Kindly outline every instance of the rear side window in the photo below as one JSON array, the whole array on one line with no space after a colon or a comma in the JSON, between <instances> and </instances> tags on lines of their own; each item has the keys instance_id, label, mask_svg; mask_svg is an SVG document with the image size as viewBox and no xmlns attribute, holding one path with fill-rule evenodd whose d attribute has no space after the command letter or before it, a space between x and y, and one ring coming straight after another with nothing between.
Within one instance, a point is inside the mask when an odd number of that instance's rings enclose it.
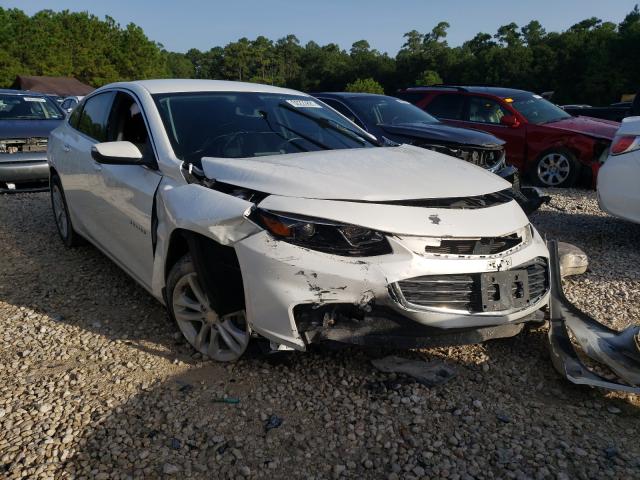
<instances>
[{"instance_id":1,"label":"rear side window","mask_svg":"<svg viewBox=\"0 0 640 480\"><path fill-rule=\"evenodd\" d=\"M427 112L438 118L457 120L462 120L464 110L465 96L457 94L440 94L433 99L425 108Z\"/></svg>"},{"instance_id":2,"label":"rear side window","mask_svg":"<svg viewBox=\"0 0 640 480\"><path fill-rule=\"evenodd\" d=\"M71 115L69 117L69 123L73 128L78 129L78 125L79 121L82 111L82 105L80 105L72 111Z\"/></svg>"},{"instance_id":3,"label":"rear side window","mask_svg":"<svg viewBox=\"0 0 640 480\"><path fill-rule=\"evenodd\" d=\"M107 117L109 113L113 97L113 92L106 92L94 96L88 99L85 103L76 128L83 133L99 142L105 142L107 137L106 130Z\"/></svg>"},{"instance_id":4,"label":"rear side window","mask_svg":"<svg viewBox=\"0 0 640 480\"><path fill-rule=\"evenodd\" d=\"M510 114L507 110L502 107L499 102L485 97L478 97L474 96L470 98L469 105L469 116L468 120L474 122L493 124L500 124L501 118L506 115Z\"/></svg>"}]
</instances>

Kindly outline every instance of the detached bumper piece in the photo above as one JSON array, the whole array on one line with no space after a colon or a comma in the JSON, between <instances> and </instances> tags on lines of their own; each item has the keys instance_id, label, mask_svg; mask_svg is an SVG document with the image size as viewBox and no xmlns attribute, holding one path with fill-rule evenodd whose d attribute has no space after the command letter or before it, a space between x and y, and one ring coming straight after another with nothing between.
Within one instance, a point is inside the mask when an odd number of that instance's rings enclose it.
<instances>
[{"instance_id":1,"label":"detached bumper piece","mask_svg":"<svg viewBox=\"0 0 640 480\"><path fill-rule=\"evenodd\" d=\"M631 326L620 333L601 324L577 308L567 300L562 289L557 244L555 240L548 242L551 265L551 277L550 320L549 336L551 356L554 367L572 383L592 386L640 394L640 325ZM591 359L604 365L625 383L619 383L605 378L588 369L581 361L570 339L569 332L572 334L584 353Z\"/></svg>"}]
</instances>

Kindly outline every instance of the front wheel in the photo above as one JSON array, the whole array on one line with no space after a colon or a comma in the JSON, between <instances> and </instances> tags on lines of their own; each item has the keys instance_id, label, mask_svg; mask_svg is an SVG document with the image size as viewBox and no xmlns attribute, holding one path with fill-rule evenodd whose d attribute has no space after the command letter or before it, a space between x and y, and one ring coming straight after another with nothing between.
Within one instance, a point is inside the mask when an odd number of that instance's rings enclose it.
<instances>
[{"instance_id":1,"label":"front wheel","mask_svg":"<svg viewBox=\"0 0 640 480\"><path fill-rule=\"evenodd\" d=\"M563 149L558 149L545 152L539 156L532 173L533 180L538 186L549 187L570 187L574 185L579 176L581 165L570 151Z\"/></svg>"},{"instance_id":2,"label":"front wheel","mask_svg":"<svg viewBox=\"0 0 640 480\"><path fill-rule=\"evenodd\" d=\"M167 291L168 309L186 339L197 351L218 361L225 362L235 361L241 357L247 348L251 335L251 330L247 322L244 310L220 315L211 305L209 294L202 288L190 256L186 255L171 268L167 283Z\"/></svg>"}]
</instances>

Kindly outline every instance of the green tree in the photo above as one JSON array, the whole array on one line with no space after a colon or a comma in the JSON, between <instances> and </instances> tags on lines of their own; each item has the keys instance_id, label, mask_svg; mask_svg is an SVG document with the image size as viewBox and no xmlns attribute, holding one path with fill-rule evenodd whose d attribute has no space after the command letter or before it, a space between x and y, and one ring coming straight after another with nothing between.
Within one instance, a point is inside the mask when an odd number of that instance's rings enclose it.
<instances>
[{"instance_id":1,"label":"green tree","mask_svg":"<svg viewBox=\"0 0 640 480\"><path fill-rule=\"evenodd\" d=\"M379 94L383 94L384 90L382 86L372 78L367 78L363 79L358 79L353 82L346 85L345 91L350 92L368 93Z\"/></svg>"},{"instance_id":2,"label":"green tree","mask_svg":"<svg viewBox=\"0 0 640 480\"><path fill-rule=\"evenodd\" d=\"M434 85L442 83L442 79L438 73L438 72L431 70L425 70L416 81L416 84L426 86Z\"/></svg>"}]
</instances>

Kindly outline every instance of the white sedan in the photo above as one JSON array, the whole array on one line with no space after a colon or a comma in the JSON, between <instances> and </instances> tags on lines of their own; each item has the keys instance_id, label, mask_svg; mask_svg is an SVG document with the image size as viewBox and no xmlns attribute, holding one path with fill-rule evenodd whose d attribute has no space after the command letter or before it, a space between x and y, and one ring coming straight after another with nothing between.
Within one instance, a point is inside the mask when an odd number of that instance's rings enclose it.
<instances>
[{"instance_id":1,"label":"white sedan","mask_svg":"<svg viewBox=\"0 0 640 480\"><path fill-rule=\"evenodd\" d=\"M549 299L549 255L546 245L508 192L509 182L466 162L413 146L381 146L378 141L326 105L300 92L256 84L194 80L153 80L106 85L87 96L50 138L49 149L52 206L62 242L71 247L84 238L94 244L166 306L188 341L200 352L220 361L236 360L244 352L251 337L267 338L272 349L306 349L311 343L325 341L410 347L478 342L518 334L524 322L536 318Z\"/></svg>"},{"instance_id":2,"label":"white sedan","mask_svg":"<svg viewBox=\"0 0 640 480\"><path fill-rule=\"evenodd\" d=\"M616 217L634 222L640 223L640 117L629 117L624 119L611 145L609 157L598 173L597 189L599 203L602 210Z\"/></svg>"}]
</instances>

